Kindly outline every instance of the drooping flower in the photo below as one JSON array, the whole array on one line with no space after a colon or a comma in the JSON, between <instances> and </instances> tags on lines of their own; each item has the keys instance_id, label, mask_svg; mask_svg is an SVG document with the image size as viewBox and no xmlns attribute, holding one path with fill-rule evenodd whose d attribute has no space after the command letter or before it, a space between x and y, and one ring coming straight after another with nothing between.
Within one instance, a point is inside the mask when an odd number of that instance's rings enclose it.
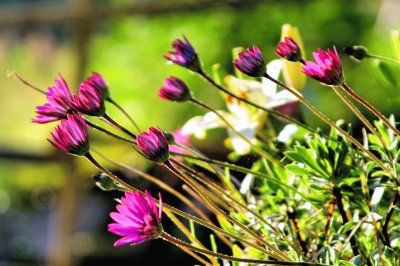
<instances>
[{"instance_id":1,"label":"drooping flower","mask_svg":"<svg viewBox=\"0 0 400 266\"><path fill-rule=\"evenodd\" d=\"M111 212L110 216L115 222L108 225L108 231L117 235L122 236L122 238L115 242L113 246L119 246L127 244L134 245L140 244L144 242L158 237L162 232L161 218L162 214L162 201L161 194L159 194L159 206L158 209L150 193L146 190L144 195L138 191L134 192L126 192L124 197L121 198L121 203L116 206L118 212Z\"/></svg>"},{"instance_id":2,"label":"drooping flower","mask_svg":"<svg viewBox=\"0 0 400 266\"><path fill-rule=\"evenodd\" d=\"M110 96L110 95L107 82L106 81L103 77L103 76L96 72L92 72L92 73L85 81L92 85L94 87L100 92L102 93L104 99L108 99Z\"/></svg>"},{"instance_id":3,"label":"drooping flower","mask_svg":"<svg viewBox=\"0 0 400 266\"><path fill-rule=\"evenodd\" d=\"M174 51L170 51L165 54L164 57L174 63L180 65L189 69L195 72L197 72L201 71L201 65L200 61L196 52L190 43L185 36L183 36L183 40L177 39L172 43L172 48L173 46Z\"/></svg>"},{"instance_id":4,"label":"drooping flower","mask_svg":"<svg viewBox=\"0 0 400 266\"><path fill-rule=\"evenodd\" d=\"M85 155L90 149L88 137L88 128L86 123L84 119L76 113L67 114L67 119L62 119L60 124L55 129L51 134L54 141L48 140L51 144L60 150L67 153L79 156Z\"/></svg>"},{"instance_id":5,"label":"drooping flower","mask_svg":"<svg viewBox=\"0 0 400 266\"><path fill-rule=\"evenodd\" d=\"M302 72L312 78L317 80L326 85L341 85L344 81L344 77L340 60L335 45L332 52L329 48L326 52L319 48L318 51L313 53L316 62L306 61L303 67Z\"/></svg>"},{"instance_id":6,"label":"drooping flower","mask_svg":"<svg viewBox=\"0 0 400 266\"><path fill-rule=\"evenodd\" d=\"M36 106L36 110L37 116L31 121L33 122L42 124L66 118L67 114L71 112L72 108L70 102L72 98L70 91L63 77L60 74L55 80L55 87L48 87L47 98L47 103L41 106Z\"/></svg>"},{"instance_id":7,"label":"drooping flower","mask_svg":"<svg viewBox=\"0 0 400 266\"><path fill-rule=\"evenodd\" d=\"M284 40L277 45L277 49L275 51L278 56L285 59L289 61L296 62L300 61L302 58L302 54L300 49L296 42L290 37L285 37Z\"/></svg>"},{"instance_id":8,"label":"drooping flower","mask_svg":"<svg viewBox=\"0 0 400 266\"><path fill-rule=\"evenodd\" d=\"M81 113L92 116L100 116L104 115L106 110L105 108L104 99L102 94L92 83L87 81L83 81L80 85L79 93L74 95L73 96L73 100L71 101L71 105L74 110Z\"/></svg>"},{"instance_id":9,"label":"drooping flower","mask_svg":"<svg viewBox=\"0 0 400 266\"><path fill-rule=\"evenodd\" d=\"M165 135L163 131L159 129L151 127L147 132L143 132L137 136L136 142L146 158L156 162L163 163L167 161L169 157L169 149L167 140Z\"/></svg>"},{"instance_id":10,"label":"drooping flower","mask_svg":"<svg viewBox=\"0 0 400 266\"><path fill-rule=\"evenodd\" d=\"M247 51L244 51L239 54L237 59L234 62L234 66L240 71L249 76L254 77L262 77L266 72L266 68L260 49L255 45L254 44L253 48L248 48Z\"/></svg>"},{"instance_id":11,"label":"drooping flower","mask_svg":"<svg viewBox=\"0 0 400 266\"><path fill-rule=\"evenodd\" d=\"M187 86L181 79L172 76L164 80L164 86L160 88L158 92L158 96L164 99L172 101L181 102L187 101L191 99L191 94Z\"/></svg>"}]
</instances>

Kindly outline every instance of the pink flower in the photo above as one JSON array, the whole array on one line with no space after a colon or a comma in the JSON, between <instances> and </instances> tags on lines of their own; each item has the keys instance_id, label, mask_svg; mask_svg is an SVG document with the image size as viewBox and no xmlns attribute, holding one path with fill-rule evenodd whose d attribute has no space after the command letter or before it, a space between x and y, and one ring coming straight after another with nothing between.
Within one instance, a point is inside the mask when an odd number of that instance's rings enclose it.
<instances>
[{"instance_id":1,"label":"pink flower","mask_svg":"<svg viewBox=\"0 0 400 266\"><path fill-rule=\"evenodd\" d=\"M344 81L344 77L340 60L335 45L332 52L329 48L326 52L319 48L318 51L313 53L316 63L310 61L306 61L303 67L302 72L310 77L319 81L327 85L341 85Z\"/></svg>"},{"instance_id":2,"label":"pink flower","mask_svg":"<svg viewBox=\"0 0 400 266\"><path fill-rule=\"evenodd\" d=\"M159 129L151 127L147 132L143 132L137 136L136 142L139 147L143 153L144 156L148 159L156 162L163 163L167 161L169 157L169 151L168 144L167 140L163 131Z\"/></svg>"},{"instance_id":3,"label":"pink flower","mask_svg":"<svg viewBox=\"0 0 400 266\"><path fill-rule=\"evenodd\" d=\"M153 199L146 189L145 193L146 197L139 192L126 192L124 197L121 198L122 204L118 204L116 207L118 211L110 213L110 217L116 222L108 225L108 231L117 235L122 236L122 238L115 242L113 246L119 246L127 244L134 245L140 244L148 240L158 237L162 232L161 218L162 214L162 203L161 194L159 194L159 200L160 200L158 209Z\"/></svg>"},{"instance_id":4,"label":"pink flower","mask_svg":"<svg viewBox=\"0 0 400 266\"><path fill-rule=\"evenodd\" d=\"M181 79L172 76L164 80L164 86L160 88L158 92L158 96L164 99L171 101L182 102L190 100L192 96L187 86Z\"/></svg>"},{"instance_id":5,"label":"pink flower","mask_svg":"<svg viewBox=\"0 0 400 266\"><path fill-rule=\"evenodd\" d=\"M109 92L108 86L106 81L100 74L96 72L92 72L92 73L85 81L87 82L97 89L102 94L104 99L108 99L110 95Z\"/></svg>"},{"instance_id":6,"label":"pink flower","mask_svg":"<svg viewBox=\"0 0 400 266\"><path fill-rule=\"evenodd\" d=\"M80 85L79 94L73 95L73 99L71 102L72 108L76 111L81 113L92 116L103 116L106 110L105 108L104 99L102 93L96 88L92 82L87 81L83 81Z\"/></svg>"},{"instance_id":7,"label":"pink flower","mask_svg":"<svg viewBox=\"0 0 400 266\"><path fill-rule=\"evenodd\" d=\"M201 71L201 65L198 56L196 52L190 43L185 36L183 36L183 40L176 39L172 44L172 46L174 50L173 52L168 52L163 56L168 60L169 60L174 63L180 65L189 69L195 72L197 72Z\"/></svg>"},{"instance_id":8,"label":"pink flower","mask_svg":"<svg viewBox=\"0 0 400 266\"><path fill-rule=\"evenodd\" d=\"M290 37L285 37L284 41L280 42L277 47L275 51L278 56L287 60L290 61L296 62L301 60L302 58L301 50L300 49L296 42Z\"/></svg>"},{"instance_id":9,"label":"pink flower","mask_svg":"<svg viewBox=\"0 0 400 266\"><path fill-rule=\"evenodd\" d=\"M254 44L253 48L248 48L247 51L244 51L239 54L239 58L234 61L234 66L240 71L249 76L254 77L262 77L266 72L266 68L260 49L255 45Z\"/></svg>"},{"instance_id":10,"label":"pink flower","mask_svg":"<svg viewBox=\"0 0 400 266\"><path fill-rule=\"evenodd\" d=\"M67 119L62 119L60 124L55 129L51 134L54 140L54 142L50 140L48 141L55 147L64 152L79 156L83 156L88 152L90 148L88 138L88 129L87 125L85 121L82 117L75 113L67 115Z\"/></svg>"},{"instance_id":11,"label":"pink flower","mask_svg":"<svg viewBox=\"0 0 400 266\"><path fill-rule=\"evenodd\" d=\"M46 123L66 118L67 114L71 112L72 108L70 102L72 98L71 94L67 85L63 77L60 74L55 80L55 87L48 87L47 98L47 103L41 106L36 106L36 112L38 115L31 121L33 122L43 124L41 123Z\"/></svg>"}]
</instances>

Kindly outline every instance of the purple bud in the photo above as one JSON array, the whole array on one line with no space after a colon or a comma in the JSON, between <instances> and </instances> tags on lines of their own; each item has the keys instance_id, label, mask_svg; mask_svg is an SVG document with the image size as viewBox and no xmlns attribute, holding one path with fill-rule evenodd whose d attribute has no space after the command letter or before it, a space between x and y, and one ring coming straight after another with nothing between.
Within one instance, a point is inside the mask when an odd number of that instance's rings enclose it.
<instances>
[{"instance_id":1,"label":"purple bud","mask_svg":"<svg viewBox=\"0 0 400 266\"><path fill-rule=\"evenodd\" d=\"M91 116L103 116L106 110L105 108L104 99L102 94L92 83L87 81L83 81L80 86L79 94L73 95L73 99L71 102L73 109L78 112Z\"/></svg>"},{"instance_id":2,"label":"purple bud","mask_svg":"<svg viewBox=\"0 0 400 266\"><path fill-rule=\"evenodd\" d=\"M253 77L262 77L266 72L266 67L259 48L255 45L254 44L253 48L249 48L245 51L241 52L238 56L239 58L234 61L234 65L238 70L247 75Z\"/></svg>"},{"instance_id":3,"label":"purple bud","mask_svg":"<svg viewBox=\"0 0 400 266\"><path fill-rule=\"evenodd\" d=\"M151 127L147 132L143 132L137 136L136 142L146 158L155 162L164 163L169 159L169 149L167 140L163 131L159 129Z\"/></svg>"},{"instance_id":4,"label":"purple bud","mask_svg":"<svg viewBox=\"0 0 400 266\"><path fill-rule=\"evenodd\" d=\"M280 42L277 47L275 51L278 56L289 61L296 62L300 61L302 58L301 50L300 49L296 42L290 37L285 37L284 41Z\"/></svg>"},{"instance_id":5,"label":"purple bud","mask_svg":"<svg viewBox=\"0 0 400 266\"><path fill-rule=\"evenodd\" d=\"M83 156L89 151L88 130L87 124L83 118L74 112L73 114L67 114L67 119L62 119L60 123L51 134L54 140L54 142L50 140L48 141L55 147L64 152L79 156Z\"/></svg>"},{"instance_id":6,"label":"purple bud","mask_svg":"<svg viewBox=\"0 0 400 266\"><path fill-rule=\"evenodd\" d=\"M190 100L192 97L190 92L188 88L184 82L180 79L172 76L164 80L164 86L160 88L158 92L158 96L164 99L171 101L182 102Z\"/></svg>"},{"instance_id":7,"label":"purple bud","mask_svg":"<svg viewBox=\"0 0 400 266\"><path fill-rule=\"evenodd\" d=\"M31 121L33 122L42 124L66 118L67 114L71 112L72 108L70 102L72 99L72 97L68 87L63 77L60 74L55 80L55 87L48 87L47 98L47 103L41 106L36 106L36 112L38 115Z\"/></svg>"},{"instance_id":8,"label":"purple bud","mask_svg":"<svg viewBox=\"0 0 400 266\"><path fill-rule=\"evenodd\" d=\"M201 70L201 65L198 56L196 52L185 36L183 36L183 40L177 39L172 43L172 48L173 46L174 51L170 52L168 52L163 56L168 60L169 60L174 63L180 65L189 69L195 72L200 72Z\"/></svg>"},{"instance_id":9,"label":"purple bud","mask_svg":"<svg viewBox=\"0 0 400 266\"><path fill-rule=\"evenodd\" d=\"M97 89L102 94L104 99L108 99L110 96L110 95L107 83L105 79L98 73L96 72L92 72L92 73L85 81L87 82Z\"/></svg>"}]
</instances>

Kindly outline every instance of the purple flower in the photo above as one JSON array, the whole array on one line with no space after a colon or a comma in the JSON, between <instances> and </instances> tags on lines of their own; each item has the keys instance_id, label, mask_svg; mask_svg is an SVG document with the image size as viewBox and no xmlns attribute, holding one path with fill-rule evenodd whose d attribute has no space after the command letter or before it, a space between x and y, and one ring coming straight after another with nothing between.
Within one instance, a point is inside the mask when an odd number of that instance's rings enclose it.
<instances>
[{"instance_id":1,"label":"purple flower","mask_svg":"<svg viewBox=\"0 0 400 266\"><path fill-rule=\"evenodd\" d=\"M266 72L266 67L259 48L255 45L254 44L253 48L249 48L245 51L241 52L238 56L239 58L234 61L234 66L240 71L249 76L254 77L262 77Z\"/></svg>"},{"instance_id":2,"label":"purple flower","mask_svg":"<svg viewBox=\"0 0 400 266\"><path fill-rule=\"evenodd\" d=\"M110 96L110 95L107 83L105 79L98 73L96 72L92 72L92 73L85 81L87 82L97 89L102 94L104 99L108 99Z\"/></svg>"},{"instance_id":3,"label":"purple flower","mask_svg":"<svg viewBox=\"0 0 400 266\"><path fill-rule=\"evenodd\" d=\"M151 127L147 132L143 132L137 136L136 142L146 158L156 162L163 163L167 161L169 157L169 149L167 140L163 131L159 129Z\"/></svg>"},{"instance_id":4,"label":"purple flower","mask_svg":"<svg viewBox=\"0 0 400 266\"><path fill-rule=\"evenodd\" d=\"M183 36L183 40L176 39L172 44L172 46L174 50L173 52L167 52L164 56L166 59L171 61L176 64L180 65L189 69L195 72L200 72L201 70L201 65L198 56L196 52L185 36Z\"/></svg>"},{"instance_id":5,"label":"purple flower","mask_svg":"<svg viewBox=\"0 0 400 266\"><path fill-rule=\"evenodd\" d=\"M48 87L47 98L47 103L41 106L36 106L36 112L38 115L31 121L33 122L42 124L66 118L67 114L71 112L72 108L70 102L72 98L71 94L67 85L63 77L60 74L55 80L55 87Z\"/></svg>"},{"instance_id":6,"label":"purple flower","mask_svg":"<svg viewBox=\"0 0 400 266\"><path fill-rule=\"evenodd\" d=\"M169 134L171 134L173 138L173 142L182 146L184 146L186 147L190 145L190 135L186 134L184 134L182 128L179 128L174 131ZM186 154L189 152L188 151L176 145L169 145L169 151L179 153ZM180 159L182 158L178 158L176 159Z\"/></svg>"},{"instance_id":7,"label":"purple flower","mask_svg":"<svg viewBox=\"0 0 400 266\"><path fill-rule=\"evenodd\" d=\"M190 92L188 88L184 82L178 78L172 76L164 80L164 86L160 88L158 92L158 96L164 99L172 101L181 102L187 101L191 99L192 97Z\"/></svg>"},{"instance_id":8,"label":"purple flower","mask_svg":"<svg viewBox=\"0 0 400 266\"><path fill-rule=\"evenodd\" d=\"M80 85L79 94L73 95L73 99L71 102L72 108L76 111L87 115L94 116L103 116L106 110L105 108L104 99L102 94L92 83L87 81L83 81Z\"/></svg>"},{"instance_id":9,"label":"purple flower","mask_svg":"<svg viewBox=\"0 0 400 266\"><path fill-rule=\"evenodd\" d=\"M88 130L87 124L83 118L74 112L73 114L67 114L67 119L62 119L60 124L55 129L51 134L54 140L54 141L48 140L51 144L60 150L64 152L79 156L83 156L89 151Z\"/></svg>"},{"instance_id":10,"label":"purple flower","mask_svg":"<svg viewBox=\"0 0 400 266\"><path fill-rule=\"evenodd\" d=\"M115 242L113 246L119 246L127 244L134 245L140 244L148 240L158 237L162 232L161 218L162 214L162 203L161 194L159 194L159 206L158 209L153 199L146 189L145 193L146 197L139 192L126 192L124 197L120 198L122 203L116 206L118 212L111 212L110 216L115 222L108 225L108 231L117 235L122 236L122 238Z\"/></svg>"},{"instance_id":11,"label":"purple flower","mask_svg":"<svg viewBox=\"0 0 400 266\"><path fill-rule=\"evenodd\" d=\"M290 37L285 37L284 41L280 42L277 47L275 51L278 56L287 60L290 61L296 62L301 60L302 58L301 50L300 49L296 42Z\"/></svg>"},{"instance_id":12,"label":"purple flower","mask_svg":"<svg viewBox=\"0 0 400 266\"><path fill-rule=\"evenodd\" d=\"M332 52L329 48L326 52L319 48L318 51L313 53L316 63L310 61L306 61L303 67L302 72L310 77L319 81L327 85L341 85L344 81L344 77L340 60L335 45Z\"/></svg>"}]
</instances>

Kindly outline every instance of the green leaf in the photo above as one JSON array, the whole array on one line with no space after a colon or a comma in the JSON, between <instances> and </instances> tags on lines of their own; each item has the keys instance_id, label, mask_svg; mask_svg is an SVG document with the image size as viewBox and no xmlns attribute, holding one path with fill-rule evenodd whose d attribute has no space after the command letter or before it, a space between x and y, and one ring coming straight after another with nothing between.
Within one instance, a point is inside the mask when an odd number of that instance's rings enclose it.
<instances>
[{"instance_id":1,"label":"green leaf","mask_svg":"<svg viewBox=\"0 0 400 266\"><path fill-rule=\"evenodd\" d=\"M299 166L295 164L288 164L290 165L286 165L286 169L292 173L298 175L308 175L309 173L309 171L308 171L302 167Z\"/></svg>"}]
</instances>

